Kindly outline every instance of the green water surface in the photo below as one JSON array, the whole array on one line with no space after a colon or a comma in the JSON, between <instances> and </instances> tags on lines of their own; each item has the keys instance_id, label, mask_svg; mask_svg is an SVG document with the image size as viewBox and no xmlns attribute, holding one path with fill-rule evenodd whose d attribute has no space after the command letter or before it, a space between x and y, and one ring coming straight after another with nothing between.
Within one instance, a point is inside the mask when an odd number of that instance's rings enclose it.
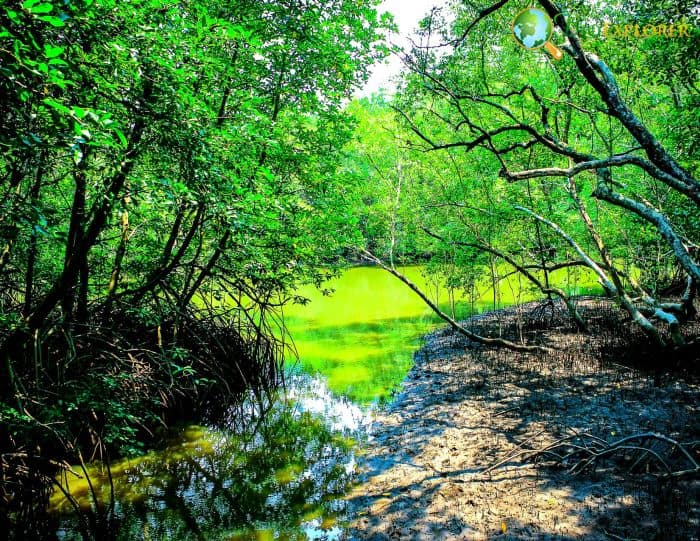
<instances>
[{"instance_id":1,"label":"green water surface","mask_svg":"<svg viewBox=\"0 0 700 541\"><path fill-rule=\"evenodd\" d=\"M364 439L374 406L389 399L410 368L421 336L443 323L416 294L390 273L374 267L353 267L324 286L335 291L329 297L311 286L296 292L310 302L285 308L285 322L299 355L299 365L290 368L286 389L259 420L243 411L232 415L231 426L214 428L194 426L184 428L165 449L156 450L138 458L126 459L111 464L112 490L104 464L94 464L78 475L65 474L59 481L74 500L72 506L59 489L54 492L50 507L58 517L58 536L66 540L80 539L80 523L103 511L113 489L115 497L116 529L111 539L175 540L230 539L260 540L273 539L304 540L341 538L345 507L343 497L353 483L355 459L353 442ZM484 287L470 299L457 294L450 304L447 290L436 285L424 268L416 266L399 269L456 319L494 307L494 291ZM515 280L502 283L495 307L505 306L538 296ZM557 283L575 293L583 293L593 285L562 272Z\"/></svg>"},{"instance_id":2,"label":"green water surface","mask_svg":"<svg viewBox=\"0 0 700 541\"><path fill-rule=\"evenodd\" d=\"M405 376L412 363L412 355L417 346L419 337L434 327L439 320L418 296L396 278L380 268L357 267L345 270L340 277L328 282L325 286L334 290L333 296L325 296L310 286L298 292L311 300L307 305L297 305L286 309L285 320L298 352L304 371L325 377L332 392L349 397L353 401L365 404L375 400L384 401ZM412 280L424 286L426 281L418 266L401 270Z\"/></svg>"},{"instance_id":3,"label":"green water surface","mask_svg":"<svg viewBox=\"0 0 700 541\"><path fill-rule=\"evenodd\" d=\"M360 404L387 400L406 375L412 364L413 354L419 346L421 336L445 323L424 302L419 296L389 272L376 267L356 267L345 270L339 277L328 282L325 287L335 290L330 297L311 287L304 288L298 293L311 301L305 305L296 305L286 309L285 320L296 345L302 366L305 371L325 378L331 391ZM450 302L449 291L430 275L425 267L413 266L398 269L446 312L458 320L471 314L530 300L540 295L515 278L502 282L494 305L493 290L483 284L470 299L458 291L453 291L454 304ZM564 287L577 295L596 289L595 281L584 275L561 272L554 277Z\"/></svg>"}]
</instances>

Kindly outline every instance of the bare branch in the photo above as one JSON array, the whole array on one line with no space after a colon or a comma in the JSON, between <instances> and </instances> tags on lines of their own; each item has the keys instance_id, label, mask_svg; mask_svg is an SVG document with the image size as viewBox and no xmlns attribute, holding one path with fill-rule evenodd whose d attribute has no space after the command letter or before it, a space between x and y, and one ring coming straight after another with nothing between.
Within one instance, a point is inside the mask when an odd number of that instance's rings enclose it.
<instances>
[{"instance_id":1,"label":"bare branch","mask_svg":"<svg viewBox=\"0 0 700 541\"><path fill-rule=\"evenodd\" d=\"M636 214L646 221L654 224L662 237L666 240L673 250L674 254L678 261L687 273L692 276L695 281L700 281L700 267L690 255L685 245L673 229L665 216L659 211L618 193L614 192L607 186L603 180L600 180L595 191L592 195L597 198L626 209Z\"/></svg>"},{"instance_id":2,"label":"bare branch","mask_svg":"<svg viewBox=\"0 0 700 541\"><path fill-rule=\"evenodd\" d=\"M523 449L524 445L533 439L528 440L509 453L505 457L480 473L484 475L522 456L526 456L525 462L537 461L542 456L553 457L555 464L567 466L570 473L577 474L592 466L593 467L614 455L622 457L632 454L638 455L630 468L639 470L652 459L662 472L660 477L677 477L700 473L700 466L685 446L691 444L683 444L665 435L653 432L634 434L609 443L605 440L588 433L575 433L559 439L538 449ZM678 454L683 458L684 464L680 464L674 456ZM660 449L652 447L656 442L664 446Z\"/></svg>"},{"instance_id":3,"label":"bare branch","mask_svg":"<svg viewBox=\"0 0 700 541\"><path fill-rule=\"evenodd\" d=\"M509 0L499 0L499 1L479 11L476 18L471 22L461 35L460 37L452 41L450 45L459 46L466 39L470 31L482 20L492 13L498 10L507 4Z\"/></svg>"},{"instance_id":4,"label":"bare branch","mask_svg":"<svg viewBox=\"0 0 700 541\"><path fill-rule=\"evenodd\" d=\"M607 291L617 293L617 289L604 271L580 246L572 237L562 230L559 225L537 214L533 211L524 207L516 206L515 209L528 214L537 220L543 223L551 228L571 246L578 254L588 267L593 270Z\"/></svg>"},{"instance_id":5,"label":"bare branch","mask_svg":"<svg viewBox=\"0 0 700 541\"><path fill-rule=\"evenodd\" d=\"M512 182L532 178L551 176L572 177L584 171L610 167L617 167L627 165L635 165L643 169L651 175L677 191L682 193L700 205L700 186L689 186L655 166L649 161L637 156L626 154L622 154L603 159L596 159L579 162L567 169L554 167L513 172L501 171L503 177Z\"/></svg>"},{"instance_id":6,"label":"bare branch","mask_svg":"<svg viewBox=\"0 0 700 541\"><path fill-rule=\"evenodd\" d=\"M565 15L557 5L551 0L541 0L540 3L556 25L560 27L570 43L562 48L573 58L580 72L597 92L608 107L609 113L620 121L631 135L640 143L652 163L667 173L675 177L689 188L698 189L700 185L696 179L682 168L647 128L631 110L623 100L620 94L619 88L612 73L604 62L594 55L585 51L577 34L568 24Z\"/></svg>"},{"instance_id":7,"label":"bare branch","mask_svg":"<svg viewBox=\"0 0 700 541\"><path fill-rule=\"evenodd\" d=\"M512 256L489 245L476 243L465 243L457 241L448 241L439 235L430 231L425 227L420 228L427 234L432 237L443 242L447 242L461 246L474 248L491 254L505 261L538 288L543 294L547 295L552 294L560 298L566 305L570 315L579 329L584 332L588 332L588 328L571 299L562 289L552 286L547 286L530 271L533 266L520 265ZM534 266L537 270L541 270L543 266Z\"/></svg>"},{"instance_id":8,"label":"bare branch","mask_svg":"<svg viewBox=\"0 0 700 541\"><path fill-rule=\"evenodd\" d=\"M445 321L456 331L474 342L489 346L493 346L504 347L516 351L532 353L545 353L550 351L550 349L542 346L531 346L522 344L518 344L504 339L484 337L471 332L458 323L458 322L445 313L431 300L427 296L421 289L396 269L386 265L378 258L364 248L357 247L358 251L368 260L376 264L400 280L418 295L439 317Z\"/></svg>"}]
</instances>

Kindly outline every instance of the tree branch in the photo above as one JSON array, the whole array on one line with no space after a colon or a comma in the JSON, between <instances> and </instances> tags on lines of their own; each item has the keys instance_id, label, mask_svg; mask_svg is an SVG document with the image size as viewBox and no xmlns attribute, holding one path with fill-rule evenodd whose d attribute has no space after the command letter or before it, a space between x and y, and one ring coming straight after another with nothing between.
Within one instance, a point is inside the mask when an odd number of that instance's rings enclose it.
<instances>
[{"instance_id":1,"label":"tree branch","mask_svg":"<svg viewBox=\"0 0 700 541\"><path fill-rule=\"evenodd\" d=\"M455 331L473 341L485 345L503 347L516 351L532 353L547 353L551 349L541 346L531 346L522 344L518 344L504 339L484 337L471 332L463 327L455 320L445 313L421 291L419 287L397 270L384 264L382 261L364 248L358 247L358 251L368 260L373 262L400 280L418 295L438 316L449 324Z\"/></svg>"},{"instance_id":2,"label":"tree branch","mask_svg":"<svg viewBox=\"0 0 700 541\"><path fill-rule=\"evenodd\" d=\"M585 51L577 34L568 24L565 16L559 7L551 0L540 0L540 3L557 26L559 26L569 40L569 44L562 48L573 58L580 72L597 92L608 107L609 113L620 121L627 130L641 145L652 163L667 173L675 177L692 189L696 190L700 188L699 182L680 166L632 111L622 99L618 86L612 73L604 62L594 55Z\"/></svg>"},{"instance_id":3,"label":"tree branch","mask_svg":"<svg viewBox=\"0 0 700 541\"><path fill-rule=\"evenodd\" d=\"M588 332L588 328L583 319L580 315L575 305L567 294L561 289L550 285L546 285L529 270L528 266L519 264L513 257L488 245L475 243L464 243L457 241L448 241L439 235L432 232L426 228L422 227L423 231L430 236L440 241L485 251L505 261L532 283L545 295L553 294L560 298L565 304L572 318L579 329L583 332ZM542 269L542 266L534 266L538 269Z\"/></svg>"},{"instance_id":4,"label":"tree branch","mask_svg":"<svg viewBox=\"0 0 700 541\"><path fill-rule=\"evenodd\" d=\"M605 184L604 180L599 180L597 187L593 194L594 197L626 209L636 214L646 221L652 223L671 247L678 261L687 273L692 276L696 282L700 281L700 266L693 260L683 242L673 229L667 219L662 213L639 202L615 192L614 192Z\"/></svg>"}]
</instances>

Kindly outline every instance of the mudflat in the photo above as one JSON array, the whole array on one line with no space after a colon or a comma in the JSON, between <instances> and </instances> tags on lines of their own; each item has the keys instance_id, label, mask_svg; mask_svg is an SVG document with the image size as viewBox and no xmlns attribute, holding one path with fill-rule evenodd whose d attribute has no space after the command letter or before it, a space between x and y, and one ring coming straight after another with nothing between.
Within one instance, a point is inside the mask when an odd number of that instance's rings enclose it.
<instances>
[{"instance_id":1,"label":"mudflat","mask_svg":"<svg viewBox=\"0 0 700 541\"><path fill-rule=\"evenodd\" d=\"M348 531L349 539L464 540L518 539L597 540L625 539L662 540L697 540L700 529L700 476L686 472L700 461L700 421L697 414L699 389L692 367L697 365L697 353L689 349L677 358L654 358L644 339L606 300L579 299L579 308L592 323L589 335L575 332L561 303L531 304L474 317L462 324L483 334L519 339L552 347L552 353L537 355L481 347L445 328L428 335L398 396L377 418L363 461L362 479L348 498L354 519ZM634 435L640 436L585 465L585 456ZM681 450L663 437L682 444ZM668 471L687 473L669 477Z\"/></svg>"}]
</instances>

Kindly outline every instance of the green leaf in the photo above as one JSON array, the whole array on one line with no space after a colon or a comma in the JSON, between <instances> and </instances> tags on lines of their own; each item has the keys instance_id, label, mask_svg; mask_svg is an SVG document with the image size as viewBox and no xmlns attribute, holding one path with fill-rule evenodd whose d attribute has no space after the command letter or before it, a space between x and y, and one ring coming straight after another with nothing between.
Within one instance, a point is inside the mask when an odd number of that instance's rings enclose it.
<instances>
[{"instance_id":1,"label":"green leaf","mask_svg":"<svg viewBox=\"0 0 700 541\"><path fill-rule=\"evenodd\" d=\"M42 3L29 8L29 11L33 14L45 14L49 13L53 10L53 6L51 4L47 3Z\"/></svg>"},{"instance_id":2,"label":"green leaf","mask_svg":"<svg viewBox=\"0 0 700 541\"><path fill-rule=\"evenodd\" d=\"M19 15L16 11L8 9L6 9L6 12L8 17L11 21L15 23L19 23L20 22Z\"/></svg>"},{"instance_id":3,"label":"green leaf","mask_svg":"<svg viewBox=\"0 0 700 541\"><path fill-rule=\"evenodd\" d=\"M65 106L57 101L50 98L46 98L42 100L44 104L49 106L53 108L62 113L69 114L72 112Z\"/></svg>"},{"instance_id":4,"label":"green leaf","mask_svg":"<svg viewBox=\"0 0 700 541\"><path fill-rule=\"evenodd\" d=\"M250 36L250 32L246 31L246 29L240 25L226 24L226 36L230 39L238 39L242 38L247 40Z\"/></svg>"},{"instance_id":5,"label":"green leaf","mask_svg":"<svg viewBox=\"0 0 700 541\"><path fill-rule=\"evenodd\" d=\"M62 73L57 70L51 70L49 77L49 83L56 85L58 88L65 89L69 85L75 85L75 83L62 77Z\"/></svg>"},{"instance_id":6,"label":"green leaf","mask_svg":"<svg viewBox=\"0 0 700 541\"><path fill-rule=\"evenodd\" d=\"M44 53L46 57L50 59L55 58L59 56L63 53L65 49L64 47L48 45L44 45Z\"/></svg>"},{"instance_id":7,"label":"green leaf","mask_svg":"<svg viewBox=\"0 0 700 541\"><path fill-rule=\"evenodd\" d=\"M28 10L30 10L32 7L33 6L39 2L41 0L27 0L22 4L22 8Z\"/></svg>"},{"instance_id":8,"label":"green leaf","mask_svg":"<svg viewBox=\"0 0 700 541\"><path fill-rule=\"evenodd\" d=\"M113 128L114 133L116 134L123 148L127 148L127 141L125 136L121 130L117 128Z\"/></svg>"},{"instance_id":9,"label":"green leaf","mask_svg":"<svg viewBox=\"0 0 700 541\"><path fill-rule=\"evenodd\" d=\"M48 23L55 27L63 27L64 25L64 21L58 17L52 16L40 16L36 18L38 19Z\"/></svg>"},{"instance_id":10,"label":"green leaf","mask_svg":"<svg viewBox=\"0 0 700 541\"><path fill-rule=\"evenodd\" d=\"M83 119L87 114L88 113L87 109L82 108L77 106L73 106L72 109L73 114L79 119Z\"/></svg>"}]
</instances>

